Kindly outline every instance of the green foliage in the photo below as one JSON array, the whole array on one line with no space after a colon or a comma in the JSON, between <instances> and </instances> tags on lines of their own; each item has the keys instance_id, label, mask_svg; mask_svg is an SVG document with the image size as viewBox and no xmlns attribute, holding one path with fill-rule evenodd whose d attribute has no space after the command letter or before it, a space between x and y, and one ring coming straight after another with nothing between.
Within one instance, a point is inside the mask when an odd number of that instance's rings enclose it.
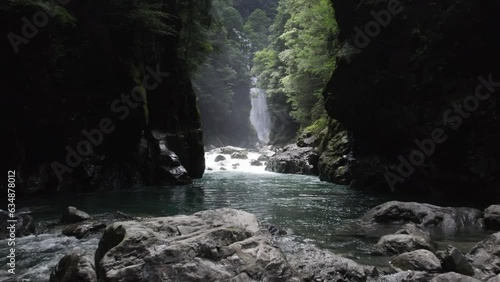
<instances>
[{"instance_id":1,"label":"green foliage","mask_svg":"<svg viewBox=\"0 0 500 282\"><path fill-rule=\"evenodd\" d=\"M53 1L46 0L42 1L26 0L10 0L0 4L0 10L15 12L26 13L30 10L33 14L38 11L44 11L53 18L52 21L58 25L63 26L74 26L76 23L76 19L63 7L59 5Z\"/></svg>"},{"instance_id":2,"label":"green foliage","mask_svg":"<svg viewBox=\"0 0 500 282\"><path fill-rule=\"evenodd\" d=\"M151 3L139 2L135 8L127 14L127 17L135 23L142 25L146 29L155 34L160 35L165 35L169 36L176 34L176 28L173 26L168 24L168 21L172 20L173 16L166 13L161 10L162 6L161 2Z\"/></svg>"},{"instance_id":3,"label":"green foliage","mask_svg":"<svg viewBox=\"0 0 500 282\"><path fill-rule=\"evenodd\" d=\"M325 115L321 93L324 86L330 77L335 65L333 43L337 29L333 11L329 0L280 0L278 8L278 13L271 28L270 46L256 53L252 73L258 76L260 86L265 89L269 97L270 109L291 108L290 115L303 129L317 120L322 120ZM284 105L281 99L272 98L277 95L286 97ZM281 104L273 105L273 101L280 101Z\"/></svg>"},{"instance_id":4,"label":"green foliage","mask_svg":"<svg viewBox=\"0 0 500 282\"><path fill-rule=\"evenodd\" d=\"M269 29L272 20L268 18L265 12L257 8L248 18L244 28L247 35L251 43L252 47L251 51L255 52L264 48L270 44L268 38L270 34Z\"/></svg>"}]
</instances>

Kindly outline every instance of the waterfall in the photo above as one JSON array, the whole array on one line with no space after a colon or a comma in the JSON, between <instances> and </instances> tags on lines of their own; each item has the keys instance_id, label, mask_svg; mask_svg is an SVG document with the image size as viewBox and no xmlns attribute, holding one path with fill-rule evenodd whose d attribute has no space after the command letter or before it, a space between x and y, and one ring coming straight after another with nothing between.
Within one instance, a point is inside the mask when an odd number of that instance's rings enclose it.
<instances>
[{"instance_id":1,"label":"waterfall","mask_svg":"<svg viewBox=\"0 0 500 282\"><path fill-rule=\"evenodd\" d=\"M270 128L270 118L266 98L266 93L261 89L255 87L250 89L251 99L251 104L252 106L250 114L250 120L256 131L259 139L262 143L266 144L269 142ZM252 82L254 86L256 86L257 78L252 78Z\"/></svg>"}]
</instances>

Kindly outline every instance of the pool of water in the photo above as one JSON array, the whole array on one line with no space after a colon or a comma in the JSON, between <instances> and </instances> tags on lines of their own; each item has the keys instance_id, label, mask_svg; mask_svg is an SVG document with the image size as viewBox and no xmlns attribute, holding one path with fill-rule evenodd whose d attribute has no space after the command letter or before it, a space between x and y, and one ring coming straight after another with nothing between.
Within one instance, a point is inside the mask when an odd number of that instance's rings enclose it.
<instances>
[{"instance_id":1,"label":"pool of water","mask_svg":"<svg viewBox=\"0 0 500 282\"><path fill-rule=\"evenodd\" d=\"M66 206L71 205L92 214L120 211L134 215L163 216L194 213L198 211L226 207L239 209L256 214L260 220L272 223L290 231L289 239L298 242L312 243L332 250L336 253L361 262L374 265L385 265L388 258L373 257L369 254L373 245L379 237L359 234L359 230L353 229L353 222L371 208L392 199L391 197L371 196L347 187L319 181L318 177L298 175L278 174L255 169L250 172L234 170L222 171L208 171L203 178L188 186L170 187L138 187L131 191L97 192L72 196L46 196L27 199L18 199L18 204L32 208L34 218L38 220L59 218ZM88 239L78 240L55 234L45 234L40 236L31 236L19 239L17 247L19 276L14 280L7 280L5 261L7 250L5 241L0 242L1 267L0 281L48 281L50 270L63 255L77 249L96 249L98 239ZM476 236L466 235L439 239L441 245L452 243L467 248L484 237L482 233Z\"/></svg>"}]
</instances>

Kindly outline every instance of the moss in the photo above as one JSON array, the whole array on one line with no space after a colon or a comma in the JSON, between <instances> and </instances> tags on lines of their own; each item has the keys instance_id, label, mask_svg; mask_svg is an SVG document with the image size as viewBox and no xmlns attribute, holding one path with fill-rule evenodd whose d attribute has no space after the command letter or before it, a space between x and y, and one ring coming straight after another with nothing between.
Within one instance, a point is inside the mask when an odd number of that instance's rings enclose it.
<instances>
[{"instance_id":1,"label":"moss","mask_svg":"<svg viewBox=\"0 0 500 282\"><path fill-rule=\"evenodd\" d=\"M328 128L328 118L326 117L322 117L317 120L311 125L305 128L303 132L304 134L313 135L318 135L323 131Z\"/></svg>"}]
</instances>

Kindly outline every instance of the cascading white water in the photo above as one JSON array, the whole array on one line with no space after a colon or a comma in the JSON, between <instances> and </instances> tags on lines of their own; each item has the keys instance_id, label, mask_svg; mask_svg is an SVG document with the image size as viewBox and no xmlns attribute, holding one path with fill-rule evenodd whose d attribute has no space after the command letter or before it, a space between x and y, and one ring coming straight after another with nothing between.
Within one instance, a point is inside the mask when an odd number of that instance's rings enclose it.
<instances>
[{"instance_id":1,"label":"cascading white water","mask_svg":"<svg viewBox=\"0 0 500 282\"><path fill-rule=\"evenodd\" d=\"M251 97L251 104L252 106L250 114L250 120L256 131L258 136L259 140L265 144L269 143L270 127L270 118L266 99L266 95L265 91L259 88L254 87L250 89ZM254 86L255 86L258 78L252 78L252 82Z\"/></svg>"}]
</instances>

